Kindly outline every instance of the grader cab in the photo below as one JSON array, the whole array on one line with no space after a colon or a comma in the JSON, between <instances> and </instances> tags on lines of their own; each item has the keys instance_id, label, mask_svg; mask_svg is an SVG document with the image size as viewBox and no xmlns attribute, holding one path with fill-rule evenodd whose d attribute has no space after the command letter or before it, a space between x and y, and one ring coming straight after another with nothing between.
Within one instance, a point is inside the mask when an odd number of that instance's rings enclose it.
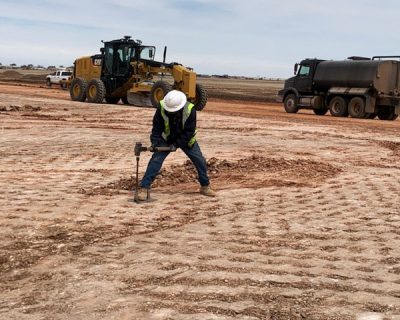
<instances>
[{"instance_id":1,"label":"grader cab","mask_svg":"<svg viewBox=\"0 0 400 320\"><path fill-rule=\"evenodd\" d=\"M152 106L156 107L168 91L174 89L182 91L195 106L196 110L200 111L205 107L207 100L207 93L204 87L197 83L196 74L193 70L178 63L165 63L166 49L164 51L164 62L159 62L154 60L156 47L152 46L144 46L140 40L133 40L128 35L121 39L104 42L104 47L100 49L100 54L78 58L74 63L73 79L70 84L70 96L73 101L87 101L93 103L102 103L105 99L107 103L115 104L121 100L125 104L131 104L141 106Z\"/></svg>"}]
</instances>

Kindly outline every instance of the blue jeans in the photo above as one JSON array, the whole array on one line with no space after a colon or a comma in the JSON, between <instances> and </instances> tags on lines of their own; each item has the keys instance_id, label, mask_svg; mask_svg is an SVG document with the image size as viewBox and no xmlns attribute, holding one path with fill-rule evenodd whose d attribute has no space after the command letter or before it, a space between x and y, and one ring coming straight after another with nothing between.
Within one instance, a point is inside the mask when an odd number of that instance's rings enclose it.
<instances>
[{"instance_id":1,"label":"blue jeans","mask_svg":"<svg viewBox=\"0 0 400 320\"><path fill-rule=\"evenodd\" d=\"M198 173L198 180L201 186L209 186L209 179L207 173L207 164L205 159L202 154L199 146L196 141L192 147L193 148L182 148L182 151L187 155L194 165ZM165 159L171 152L155 152L152 156L149 162L144 176L140 184L141 188L149 189L156 176L159 172Z\"/></svg>"}]
</instances>

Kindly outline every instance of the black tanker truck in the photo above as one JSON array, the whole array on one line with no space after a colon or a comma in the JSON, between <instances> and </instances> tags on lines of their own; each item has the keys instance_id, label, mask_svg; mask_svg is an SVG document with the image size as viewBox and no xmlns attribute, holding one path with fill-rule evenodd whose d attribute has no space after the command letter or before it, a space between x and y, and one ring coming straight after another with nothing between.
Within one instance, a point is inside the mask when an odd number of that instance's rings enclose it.
<instances>
[{"instance_id":1,"label":"black tanker truck","mask_svg":"<svg viewBox=\"0 0 400 320\"><path fill-rule=\"evenodd\" d=\"M285 111L289 113L295 113L300 109L312 109L316 115L325 115L329 109L331 116L340 117L368 118L373 120L377 115L380 120L395 120L400 113L400 61L396 60L399 56L377 56L372 58L356 57L350 57L346 60L340 61L331 61L316 59L306 59L295 65L295 76L286 80L283 88L278 94L284 104Z\"/></svg>"}]
</instances>

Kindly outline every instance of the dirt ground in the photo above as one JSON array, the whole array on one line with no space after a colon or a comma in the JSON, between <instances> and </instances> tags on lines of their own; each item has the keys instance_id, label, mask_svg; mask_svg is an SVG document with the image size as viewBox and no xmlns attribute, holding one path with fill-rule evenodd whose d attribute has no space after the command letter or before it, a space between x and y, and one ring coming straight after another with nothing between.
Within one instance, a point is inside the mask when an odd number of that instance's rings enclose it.
<instances>
[{"instance_id":1,"label":"dirt ground","mask_svg":"<svg viewBox=\"0 0 400 320\"><path fill-rule=\"evenodd\" d=\"M212 183L219 195L215 198L199 196L195 173L181 151L171 154L153 188L151 202L138 205L131 201L135 162L133 148L136 141L147 143L154 109L117 105L101 105L71 102L66 91L29 85L15 85L0 83L0 319L172 319L375 320L400 319L400 120L390 121L347 119L313 115L307 110L294 115L284 113L282 105L241 101L210 100L205 110L198 114L199 143L208 161ZM144 172L150 154L143 153L139 172Z\"/></svg>"}]
</instances>

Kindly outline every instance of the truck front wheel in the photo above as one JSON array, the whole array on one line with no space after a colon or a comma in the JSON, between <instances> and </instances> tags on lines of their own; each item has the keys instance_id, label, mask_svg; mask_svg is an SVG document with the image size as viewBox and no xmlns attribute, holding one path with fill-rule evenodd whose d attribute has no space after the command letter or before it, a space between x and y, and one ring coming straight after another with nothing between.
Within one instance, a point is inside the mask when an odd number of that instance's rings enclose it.
<instances>
[{"instance_id":1,"label":"truck front wheel","mask_svg":"<svg viewBox=\"0 0 400 320\"><path fill-rule=\"evenodd\" d=\"M351 99L348 105L348 112L351 117L356 118L365 118L366 115L365 110L365 103L363 98L359 97L355 97Z\"/></svg>"},{"instance_id":2,"label":"truck front wheel","mask_svg":"<svg viewBox=\"0 0 400 320\"><path fill-rule=\"evenodd\" d=\"M284 108L287 113L297 113L299 109L298 106L298 100L296 95L294 94L290 94L286 96L284 100Z\"/></svg>"},{"instance_id":3,"label":"truck front wheel","mask_svg":"<svg viewBox=\"0 0 400 320\"><path fill-rule=\"evenodd\" d=\"M336 96L330 101L329 106L330 114L335 117L347 117L348 115L347 104L346 100L342 97L338 96Z\"/></svg>"}]
</instances>

